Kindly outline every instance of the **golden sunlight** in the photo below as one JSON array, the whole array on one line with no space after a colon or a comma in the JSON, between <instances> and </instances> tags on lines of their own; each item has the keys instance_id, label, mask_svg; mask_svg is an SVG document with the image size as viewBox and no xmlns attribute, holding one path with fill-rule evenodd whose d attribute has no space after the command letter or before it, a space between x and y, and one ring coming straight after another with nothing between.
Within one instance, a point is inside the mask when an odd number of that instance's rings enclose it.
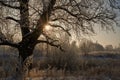
<instances>
[{"instance_id":1,"label":"golden sunlight","mask_svg":"<svg viewBox=\"0 0 120 80\"><path fill-rule=\"evenodd\" d=\"M45 31L49 31L51 28L51 26L47 24L48 25L45 25L44 29Z\"/></svg>"}]
</instances>

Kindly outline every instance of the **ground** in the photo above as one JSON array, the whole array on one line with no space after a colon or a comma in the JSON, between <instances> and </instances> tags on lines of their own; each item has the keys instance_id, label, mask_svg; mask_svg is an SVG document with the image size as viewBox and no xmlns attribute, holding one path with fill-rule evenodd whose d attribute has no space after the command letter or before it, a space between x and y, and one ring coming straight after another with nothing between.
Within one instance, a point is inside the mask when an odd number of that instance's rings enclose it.
<instances>
[{"instance_id":1,"label":"ground","mask_svg":"<svg viewBox=\"0 0 120 80\"><path fill-rule=\"evenodd\" d=\"M116 53L113 54L109 53L110 54L106 53L99 53L101 54L97 53L93 53L95 54L90 54L86 56L79 56L79 70L77 71L72 71L74 72L70 71L62 70L63 69L59 70L56 70L58 69L54 67L51 69L46 69L40 70L38 66L33 68L34 69L30 70L28 74L26 74L26 80L120 80L120 54ZM15 65L10 65L15 63L15 60L13 59L17 59L16 58L12 56L12 57L9 55L0 55L0 67L1 65L0 70L0 80L5 80L6 77L6 80L8 80L12 77L9 77L15 73ZM42 60L38 62L43 62ZM9 66L9 68L6 67ZM44 57L43 59L45 59ZM36 62L35 60L34 62ZM10 68L12 69L9 69Z\"/></svg>"}]
</instances>

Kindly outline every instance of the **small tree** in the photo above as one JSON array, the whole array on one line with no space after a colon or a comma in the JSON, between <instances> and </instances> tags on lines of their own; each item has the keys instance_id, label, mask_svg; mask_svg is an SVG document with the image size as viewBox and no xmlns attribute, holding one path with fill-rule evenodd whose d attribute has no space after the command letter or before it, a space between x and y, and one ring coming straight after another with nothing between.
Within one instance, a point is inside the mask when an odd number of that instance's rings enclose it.
<instances>
[{"instance_id":1,"label":"small tree","mask_svg":"<svg viewBox=\"0 0 120 80\"><path fill-rule=\"evenodd\" d=\"M99 43L95 43L91 46L93 52L94 51L104 51L104 47L100 44ZM93 46L93 47L92 48L92 46Z\"/></svg>"},{"instance_id":2,"label":"small tree","mask_svg":"<svg viewBox=\"0 0 120 80\"><path fill-rule=\"evenodd\" d=\"M86 39L84 39L83 42L82 41L79 47L81 52L85 55L87 55L90 51L91 53L92 48L91 47L93 46L93 42Z\"/></svg>"},{"instance_id":3,"label":"small tree","mask_svg":"<svg viewBox=\"0 0 120 80\"><path fill-rule=\"evenodd\" d=\"M106 44L105 49L109 51L113 50L113 46L111 45L107 45Z\"/></svg>"}]
</instances>

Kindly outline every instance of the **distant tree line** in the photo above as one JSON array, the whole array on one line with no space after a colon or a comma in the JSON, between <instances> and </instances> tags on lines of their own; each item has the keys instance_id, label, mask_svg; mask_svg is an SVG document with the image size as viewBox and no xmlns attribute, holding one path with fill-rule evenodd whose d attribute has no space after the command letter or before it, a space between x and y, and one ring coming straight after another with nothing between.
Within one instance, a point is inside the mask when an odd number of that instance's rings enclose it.
<instances>
[{"instance_id":1,"label":"distant tree line","mask_svg":"<svg viewBox=\"0 0 120 80\"><path fill-rule=\"evenodd\" d=\"M105 47L99 43L97 42L93 42L90 40L84 39L80 41L82 42L79 44L79 46L80 52L86 55L87 54L90 52L95 51L120 51L120 43L119 46L114 48L112 45L106 45Z\"/></svg>"},{"instance_id":2,"label":"distant tree line","mask_svg":"<svg viewBox=\"0 0 120 80\"><path fill-rule=\"evenodd\" d=\"M83 39L80 44L79 46L80 52L86 55L87 54L92 51L103 51L104 49L104 47L100 44L96 42L97 43L92 42L91 40Z\"/></svg>"}]
</instances>

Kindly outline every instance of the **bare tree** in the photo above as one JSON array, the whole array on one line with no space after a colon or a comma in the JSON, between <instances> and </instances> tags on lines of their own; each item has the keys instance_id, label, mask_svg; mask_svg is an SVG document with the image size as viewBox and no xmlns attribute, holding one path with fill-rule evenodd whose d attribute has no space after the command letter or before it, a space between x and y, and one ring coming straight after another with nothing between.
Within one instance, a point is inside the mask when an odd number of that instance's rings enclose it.
<instances>
[{"instance_id":1,"label":"bare tree","mask_svg":"<svg viewBox=\"0 0 120 80\"><path fill-rule=\"evenodd\" d=\"M1 10L0 19L0 27L4 27L5 25L3 24L9 24L5 26L9 28L11 23L12 24L11 27L13 34L15 34L19 31L20 32L19 34L21 39L17 42L13 41L11 41L4 35L8 32L4 33L2 28L1 30L0 35L0 45L6 45L17 48L19 52L19 55L22 59L21 63L23 67L25 65L27 58L33 54L34 47L39 43L45 43L63 50L59 43L63 36L61 34L67 33L70 36L78 35L76 36L78 37L83 34L91 34L95 33L93 27L95 27L94 24L100 24L101 26L102 27L106 29L111 29L114 27L110 26L115 22L114 20L116 16L116 15L113 10L113 9L110 8L110 6L107 1L109 0L75 0L0 0L0 8L4 10L2 12ZM52 31L51 32L44 30L46 25L50 25L52 27ZM13 31L14 30L15 30L13 26L17 27L17 31ZM9 20L11 22L6 22ZM28 68L30 65L27 66L27 67Z\"/></svg>"}]
</instances>

